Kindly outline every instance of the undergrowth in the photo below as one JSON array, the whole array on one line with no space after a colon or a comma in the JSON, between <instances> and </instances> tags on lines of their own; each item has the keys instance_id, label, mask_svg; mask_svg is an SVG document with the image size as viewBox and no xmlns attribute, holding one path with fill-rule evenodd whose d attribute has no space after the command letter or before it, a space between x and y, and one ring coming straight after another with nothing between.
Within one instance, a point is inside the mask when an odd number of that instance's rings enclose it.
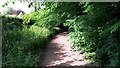
<instances>
[{"instance_id":1,"label":"undergrowth","mask_svg":"<svg viewBox=\"0 0 120 68\"><path fill-rule=\"evenodd\" d=\"M53 32L52 32L48 29L44 27L40 27L32 25L28 28L27 26L23 26L24 24L23 25L23 20L21 19L9 17L3 16L1 16L3 25L3 29L2 34L3 32L2 37L3 35L2 42L3 40L2 45L2 66L4 67L8 66L12 67L17 66L34 66L39 60L43 54L43 50L45 45L43 44L46 43L49 37Z\"/></svg>"}]
</instances>

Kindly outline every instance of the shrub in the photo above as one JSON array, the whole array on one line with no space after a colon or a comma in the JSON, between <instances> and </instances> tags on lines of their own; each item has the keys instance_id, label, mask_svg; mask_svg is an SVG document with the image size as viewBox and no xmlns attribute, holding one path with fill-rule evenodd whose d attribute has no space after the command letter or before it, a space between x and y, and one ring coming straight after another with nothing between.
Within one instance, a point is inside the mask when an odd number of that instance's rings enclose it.
<instances>
[{"instance_id":1,"label":"shrub","mask_svg":"<svg viewBox=\"0 0 120 68\"><path fill-rule=\"evenodd\" d=\"M44 46L45 46L44 44L48 39L50 35L52 32L46 28L42 27L35 26L33 25L28 28L20 27L20 25L15 25L18 23L23 23L18 20L15 20L18 18L14 18L2 17L3 21L3 33L2 37L3 35L2 42L3 40L2 45L2 58L3 56L2 61L3 61L2 63L3 67L8 66L14 67L15 66L32 66L36 64L36 62L38 62L43 53Z\"/></svg>"}]
</instances>

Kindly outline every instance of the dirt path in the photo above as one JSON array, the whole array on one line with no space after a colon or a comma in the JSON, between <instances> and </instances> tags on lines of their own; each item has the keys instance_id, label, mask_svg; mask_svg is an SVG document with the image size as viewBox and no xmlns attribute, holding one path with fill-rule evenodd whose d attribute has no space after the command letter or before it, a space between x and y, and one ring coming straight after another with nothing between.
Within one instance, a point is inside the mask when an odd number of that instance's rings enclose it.
<instances>
[{"instance_id":1,"label":"dirt path","mask_svg":"<svg viewBox=\"0 0 120 68\"><path fill-rule=\"evenodd\" d=\"M70 51L72 50L71 47L70 42L68 40L67 32L62 32L64 33L60 33L55 36L54 37L49 43L47 47L47 49L44 56L41 64L39 65L42 66L84 66L88 64L90 63L88 61L84 59L83 55L81 55L77 52Z\"/></svg>"}]
</instances>

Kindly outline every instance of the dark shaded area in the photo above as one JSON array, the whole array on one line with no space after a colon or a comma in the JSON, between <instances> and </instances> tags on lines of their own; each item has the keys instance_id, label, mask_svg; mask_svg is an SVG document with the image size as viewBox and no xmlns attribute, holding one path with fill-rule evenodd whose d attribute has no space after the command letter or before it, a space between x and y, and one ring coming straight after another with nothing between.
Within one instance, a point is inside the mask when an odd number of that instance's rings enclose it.
<instances>
[{"instance_id":1,"label":"dark shaded area","mask_svg":"<svg viewBox=\"0 0 120 68\"><path fill-rule=\"evenodd\" d=\"M27 25L28 28L33 25L36 21L34 20L30 20L30 21Z\"/></svg>"},{"instance_id":2,"label":"dark shaded area","mask_svg":"<svg viewBox=\"0 0 120 68\"><path fill-rule=\"evenodd\" d=\"M22 28L22 26L23 22L22 24L23 20L22 19L10 17L8 15L8 17L3 15L1 16L0 16L2 19L2 23L4 31L5 30L9 30L9 29L13 30L14 28L18 29ZM17 23L16 24L16 22L17 22Z\"/></svg>"},{"instance_id":3,"label":"dark shaded area","mask_svg":"<svg viewBox=\"0 0 120 68\"><path fill-rule=\"evenodd\" d=\"M62 22L61 24L56 27L58 27L62 30L60 32L68 31L69 30L69 26L64 26Z\"/></svg>"}]
</instances>

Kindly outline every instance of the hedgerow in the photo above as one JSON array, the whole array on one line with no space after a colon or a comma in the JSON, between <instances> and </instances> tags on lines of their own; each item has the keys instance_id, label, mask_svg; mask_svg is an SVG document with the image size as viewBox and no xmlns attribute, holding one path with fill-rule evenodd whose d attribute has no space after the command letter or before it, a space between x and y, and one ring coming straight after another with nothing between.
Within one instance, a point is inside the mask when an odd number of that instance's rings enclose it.
<instances>
[{"instance_id":1,"label":"hedgerow","mask_svg":"<svg viewBox=\"0 0 120 68\"><path fill-rule=\"evenodd\" d=\"M28 26L25 24L24 25L24 21L23 19L15 18L11 17L1 16L3 25L2 36L2 58L3 56L2 61L2 66L4 67L8 66L12 67L19 66L31 66L36 65L37 62L40 61L41 56L42 58L43 52L45 46L44 42L45 44L49 38L49 37L53 32L48 29L49 28L34 26L36 25L30 25L30 27L26 27Z\"/></svg>"}]
</instances>

